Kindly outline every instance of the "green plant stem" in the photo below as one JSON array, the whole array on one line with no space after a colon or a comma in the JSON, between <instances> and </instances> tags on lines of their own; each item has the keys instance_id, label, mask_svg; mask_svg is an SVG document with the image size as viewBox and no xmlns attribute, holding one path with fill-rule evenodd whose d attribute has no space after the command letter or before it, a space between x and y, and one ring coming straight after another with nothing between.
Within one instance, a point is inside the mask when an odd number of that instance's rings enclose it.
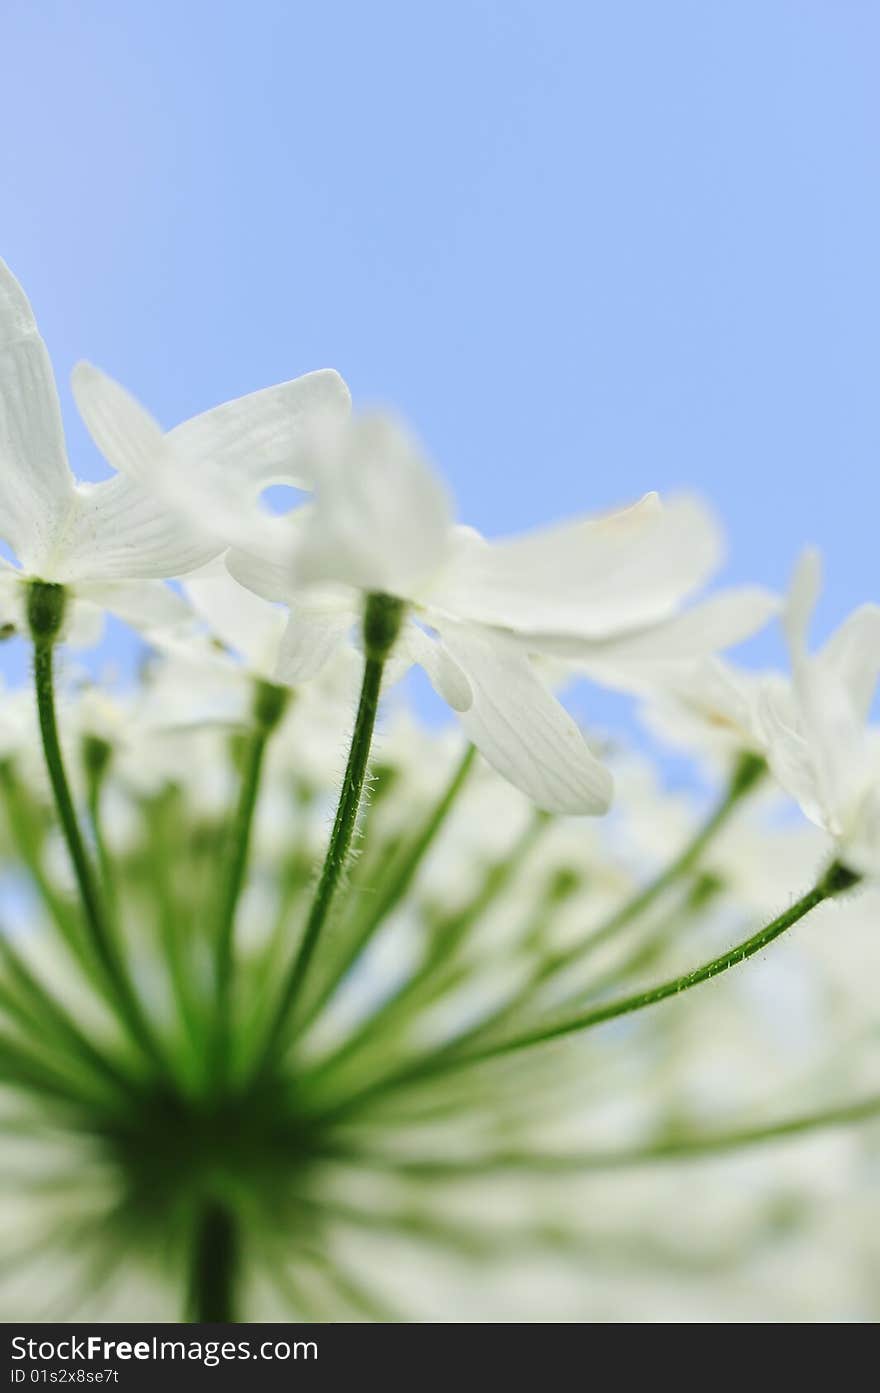
<instances>
[{"instance_id":1,"label":"green plant stem","mask_svg":"<svg viewBox=\"0 0 880 1393\"><path fill-rule=\"evenodd\" d=\"M65 1105L84 1106L93 1110L96 1104L103 1106L106 1101L105 1095L84 1089L81 1080L74 1080L63 1074L50 1064L38 1059L16 1041L0 1035L0 1082L11 1087L20 1089L26 1094L37 1091Z\"/></svg>"},{"instance_id":2,"label":"green plant stem","mask_svg":"<svg viewBox=\"0 0 880 1393\"><path fill-rule=\"evenodd\" d=\"M358 821L378 707L385 661L398 633L403 614L402 603L386 595L371 595L366 599L364 622L365 662L359 701L348 759L325 860L300 943L282 987L276 1010L265 1039L258 1071L262 1072L282 1040L292 1011L301 991L320 937L346 869Z\"/></svg>"},{"instance_id":3,"label":"green plant stem","mask_svg":"<svg viewBox=\"0 0 880 1393\"><path fill-rule=\"evenodd\" d=\"M103 830L103 823L101 809L101 788L98 782L89 791L87 807L97 856L101 882L104 892L104 898L108 914L112 916L115 912L115 890L112 866Z\"/></svg>"},{"instance_id":4,"label":"green plant stem","mask_svg":"<svg viewBox=\"0 0 880 1393\"><path fill-rule=\"evenodd\" d=\"M33 810L28 802L9 762L4 760L0 765L0 786L4 795L10 831L17 850L41 898L67 949L90 981L94 982L96 966L90 947L84 940L78 915L54 887L43 864L39 833L36 828Z\"/></svg>"},{"instance_id":5,"label":"green plant stem","mask_svg":"<svg viewBox=\"0 0 880 1393\"><path fill-rule=\"evenodd\" d=\"M820 904L856 884L860 877L836 861L813 888L758 932L724 953L690 972L666 981L645 991L604 1003L590 1010L537 1024L531 1029L471 1051L460 1052L461 1040L457 1038L431 1057L420 1059L364 1089L355 1097L344 1100L328 1112L334 1118L362 1105L364 1101L433 1077L486 1062L492 1059L590 1029L615 1019L638 1012L704 983L747 960L767 946Z\"/></svg>"},{"instance_id":6,"label":"green plant stem","mask_svg":"<svg viewBox=\"0 0 880 1393\"><path fill-rule=\"evenodd\" d=\"M424 858L453 808L474 764L477 749L470 745L456 767L444 792L415 837L393 861L390 870L378 893L358 924L351 943L330 979L311 1003L298 1028L302 1032L318 1015L377 931L405 896Z\"/></svg>"},{"instance_id":7,"label":"green plant stem","mask_svg":"<svg viewBox=\"0 0 880 1393\"><path fill-rule=\"evenodd\" d=\"M176 795L173 787L167 786L163 791L146 802L148 896L146 909L155 911L161 957L167 969L170 986L180 1023L191 1045L195 1046L193 1065L198 1065L198 1052L204 1044L204 1018L197 995L199 983L195 980L190 940L180 933L180 924L189 918L183 905L176 903L172 888L175 854L179 847L178 830L175 826Z\"/></svg>"},{"instance_id":8,"label":"green plant stem","mask_svg":"<svg viewBox=\"0 0 880 1393\"><path fill-rule=\"evenodd\" d=\"M72 1019L50 991L34 976L26 962L15 950L8 934L0 925L0 957L13 980L17 983L22 1000L18 1000L5 987L0 987L0 1003L35 1033L38 1046L48 1030L68 1052L68 1059L74 1061L77 1057L97 1075L109 1083L127 1099L131 1093L133 1080L120 1070L106 1052L97 1047Z\"/></svg>"},{"instance_id":9,"label":"green plant stem","mask_svg":"<svg viewBox=\"0 0 880 1393\"><path fill-rule=\"evenodd\" d=\"M270 728L259 723L251 736L246 750L238 802L230 839L230 850L221 894L216 943L215 972L216 1018L213 1042L213 1064L218 1083L222 1083L228 1063L230 1020L234 962L234 934L237 909L246 874L254 815Z\"/></svg>"},{"instance_id":10,"label":"green plant stem","mask_svg":"<svg viewBox=\"0 0 880 1393\"><path fill-rule=\"evenodd\" d=\"M535 1175L576 1174L582 1172L620 1169L658 1162L704 1158L785 1140L818 1131L867 1122L880 1116L880 1094L853 1102L767 1124L666 1138L637 1147L608 1148L591 1152L546 1154L525 1152L502 1152L480 1157L444 1160L407 1160L355 1151L350 1156L352 1164L390 1171L414 1179L437 1180L468 1179L491 1172L522 1171ZM337 1159L349 1159L343 1154Z\"/></svg>"},{"instance_id":11,"label":"green plant stem","mask_svg":"<svg viewBox=\"0 0 880 1393\"><path fill-rule=\"evenodd\" d=\"M54 681L54 639L34 635L34 673L38 716L46 764L62 831L72 862L93 950L111 990L108 997L133 1037L153 1063L163 1066L163 1060L138 998L129 982L124 965L118 955L76 816L62 757L55 708Z\"/></svg>"},{"instance_id":12,"label":"green plant stem","mask_svg":"<svg viewBox=\"0 0 880 1393\"><path fill-rule=\"evenodd\" d=\"M639 943L623 960L577 991L566 996L558 1005L572 1008L594 1001L608 991L620 988L627 978L653 964L673 938L678 938L682 930L693 926L700 914L718 895L722 888L721 883L707 876L702 884L698 880L677 910L666 915L643 942Z\"/></svg>"},{"instance_id":13,"label":"green plant stem","mask_svg":"<svg viewBox=\"0 0 880 1393\"><path fill-rule=\"evenodd\" d=\"M627 901L579 944L549 960L541 980L561 972L595 951L616 935L618 931L643 914L681 879L695 869L706 849L724 827L744 797L753 790L767 769L763 760L753 754L744 754L737 759L729 784L713 811L676 858L658 875Z\"/></svg>"},{"instance_id":14,"label":"green plant stem","mask_svg":"<svg viewBox=\"0 0 880 1393\"><path fill-rule=\"evenodd\" d=\"M538 812L530 820L508 855L488 869L479 892L462 910L449 916L434 933L436 944L425 961L356 1029L330 1054L317 1062L309 1072L309 1087L321 1082L361 1054L377 1036L382 1040L393 1030L404 1029L412 1015L456 983L455 974L440 975L444 966L448 964L471 928L506 889L552 820L546 813Z\"/></svg>"},{"instance_id":15,"label":"green plant stem","mask_svg":"<svg viewBox=\"0 0 880 1393\"><path fill-rule=\"evenodd\" d=\"M188 1298L189 1319L193 1322L229 1323L236 1321L236 1290L240 1262L239 1235L234 1216L225 1205L210 1200L197 1217L194 1231Z\"/></svg>"},{"instance_id":16,"label":"green plant stem","mask_svg":"<svg viewBox=\"0 0 880 1393\"><path fill-rule=\"evenodd\" d=\"M713 811L676 858L658 875L628 900L585 938L565 951L550 956L537 965L533 973L515 995L469 1032L469 1038L477 1039L501 1026L531 1004L539 992L550 980L588 958L633 921L638 919L681 880L696 869L704 852L725 825L742 800L762 778L766 770L764 760L747 752L737 759L727 788Z\"/></svg>"}]
</instances>

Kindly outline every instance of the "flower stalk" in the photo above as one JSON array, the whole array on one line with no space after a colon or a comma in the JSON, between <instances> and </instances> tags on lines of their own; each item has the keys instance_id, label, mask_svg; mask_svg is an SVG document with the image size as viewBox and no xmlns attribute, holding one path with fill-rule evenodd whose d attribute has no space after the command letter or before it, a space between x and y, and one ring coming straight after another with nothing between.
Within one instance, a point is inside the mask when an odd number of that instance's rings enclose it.
<instances>
[{"instance_id":1,"label":"flower stalk","mask_svg":"<svg viewBox=\"0 0 880 1393\"><path fill-rule=\"evenodd\" d=\"M192 1261L188 1299L189 1319L195 1323L230 1323L236 1320L236 1295L240 1259L238 1226L230 1209L219 1201L209 1201L196 1219L192 1245Z\"/></svg>"},{"instance_id":2,"label":"flower stalk","mask_svg":"<svg viewBox=\"0 0 880 1393\"><path fill-rule=\"evenodd\" d=\"M274 1054L284 1036L291 1013L299 997L323 928L329 916L349 859L362 801L385 664L399 632L404 613L403 602L382 593L368 595L363 617L364 667L360 696L346 769L325 859L312 904L298 949L283 985L277 1007L264 1042L261 1069Z\"/></svg>"},{"instance_id":3,"label":"flower stalk","mask_svg":"<svg viewBox=\"0 0 880 1393\"><path fill-rule=\"evenodd\" d=\"M267 745L287 709L290 693L286 688L261 680L256 683L253 704L253 727L244 756L238 802L229 839L229 850L221 892L216 936L215 975L216 1008L213 1042L213 1075L218 1087L222 1087L228 1066L234 969L235 965L234 942L236 914L241 893L245 880L261 777Z\"/></svg>"},{"instance_id":4,"label":"flower stalk","mask_svg":"<svg viewBox=\"0 0 880 1393\"><path fill-rule=\"evenodd\" d=\"M644 991L612 1000L584 1011L548 1019L528 1029L469 1049L473 1032L453 1039L442 1049L420 1058L389 1075L382 1077L331 1107L324 1116L336 1120L358 1110L364 1103L432 1078L485 1063L507 1054L521 1052L567 1036L579 1034L618 1018L642 1011L709 981L752 957L766 947L823 902L844 893L859 883L861 876L839 861L835 861L813 887L785 911L752 936L715 958L688 973L672 978Z\"/></svg>"},{"instance_id":5,"label":"flower stalk","mask_svg":"<svg viewBox=\"0 0 880 1393\"><path fill-rule=\"evenodd\" d=\"M39 725L46 765L62 832L71 859L93 952L106 980L109 1000L137 1043L152 1062L163 1068L161 1052L119 955L76 814L62 755L55 707L54 656L55 646L63 625L66 598L63 586L35 580L29 585L27 615L33 643L35 688Z\"/></svg>"}]
</instances>

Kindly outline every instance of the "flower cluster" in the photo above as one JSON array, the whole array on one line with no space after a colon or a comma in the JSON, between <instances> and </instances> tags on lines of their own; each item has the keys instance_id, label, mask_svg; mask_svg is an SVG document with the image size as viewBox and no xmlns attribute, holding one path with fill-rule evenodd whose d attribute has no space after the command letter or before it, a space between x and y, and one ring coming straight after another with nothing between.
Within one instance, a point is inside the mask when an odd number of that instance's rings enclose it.
<instances>
[{"instance_id":1,"label":"flower cluster","mask_svg":"<svg viewBox=\"0 0 880 1393\"><path fill-rule=\"evenodd\" d=\"M3 1308L25 1317L272 1319L516 1318L537 1318L535 1283L547 1291L550 1318L636 1319L676 1305L707 1320L763 1312L817 1315L803 1253L834 1250L840 1317L877 1316L858 1286L858 1264L878 1261L859 1209L869 1204L870 1128L824 1133L880 1114L871 1076L870 924L880 869L880 741L870 713L880 667L880 605L863 605L813 654L806 636L820 581L816 554L804 553L785 598L754 585L700 594L724 558L720 525L699 498L649 496L617 512L497 541L456 522L452 501L410 433L391 416L356 412L338 374L321 370L219 406L166 431L115 381L87 363L74 369L75 403L114 476L79 484L69 470L52 368L24 292L0 262L0 541L0 627L32 644L35 690L5 690L0 703L0 785L7 819L0 837L0 1070L6 1138L1 1201L14 1239ZM654 734L687 747L719 790L712 808L666 790L649 762L583 730L557 697L575 678L635 695ZM147 657L133 689L97 688L76 670L76 649L97 643L105 611L139 631ZM781 614L791 672L754 673L718 656ZM457 725L427 730L407 714L397 683L416 664L455 714ZM300 491L292 512L272 513L265 493L279 483ZM763 949L803 919L779 965ZM683 1207L680 1168L698 1177L696 1210ZM824 1161L833 1152L846 1183L830 1194ZM793 1161L781 1138L816 1133ZM801 1274L777 1294L780 1262ZM847 949L828 950L827 916Z\"/></svg>"}]
</instances>

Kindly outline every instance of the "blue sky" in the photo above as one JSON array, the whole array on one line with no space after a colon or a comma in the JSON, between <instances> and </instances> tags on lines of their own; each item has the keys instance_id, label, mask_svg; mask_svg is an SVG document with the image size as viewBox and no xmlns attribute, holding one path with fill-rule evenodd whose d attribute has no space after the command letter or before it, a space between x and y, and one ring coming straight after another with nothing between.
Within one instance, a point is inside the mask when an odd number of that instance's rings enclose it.
<instances>
[{"instance_id":1,"label":"blue sky","mask_svg":"<svg viewBox=\"0 0 880 1393\"><path fill-rule=\"evenodd\" d=\"M633 498L646 489L698 488L713 500L728 525L731 557L722 578L782 585L804 540L824 547L829 575L820 628L865 598L880 599L878 547L880 248L880 7L871 0L663 0L446 0L441 4L273 0L116 3L5 0L0 98L0 250L29 290L58 367L76 471L97 478L103 468L75 418L65 380L75 359L86 355L130 385L167 426L218 401L321 365L338 366L360 401L393 403L410 417L455 490L462 518L493 535ZM125 660L133 641L115 628L109 650ZM23 667L13 644L0 657L10 673ZM770 636L750 649L760 661L776 651Z\"/></svg>"}]
</instances>

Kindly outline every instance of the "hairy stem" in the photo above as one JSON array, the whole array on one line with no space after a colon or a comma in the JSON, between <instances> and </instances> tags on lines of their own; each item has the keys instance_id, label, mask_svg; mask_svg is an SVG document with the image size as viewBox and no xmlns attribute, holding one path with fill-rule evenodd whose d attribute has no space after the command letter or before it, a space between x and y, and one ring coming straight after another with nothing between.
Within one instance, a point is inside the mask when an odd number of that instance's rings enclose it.
<instances>
[{"instance_id":1,"label":"hairy stem","mask_svg":"<svg viewBox=\"0 0 880 1393\"><path fill-rule=\"evenodd\" d=\"M738 758L727 788L707 819L677 857L658 875L627 901L585 939L566 952L548 960L544 975L549 976L569 967L597 949L616 935L619 930L643 914L682 878L696 868L705 850L723 828L741 801L756 785L765 773L766 765L760 757L746 752Z\"/></svg>"},{"instance_id":2,"label":"hairy stem","mask_svg":"<svg viewBox=\"0 0 880 1393\"><path fill-rule=\"evenodd\" d=\"M432 1077L483 1063L494 1058L587 1030L623 1016L641 1011L710 980L753 956L767 946L820 904L855 885L861 877L836 861L813 888L758 932L724 953L690 972L668 980L648 990L604 1003L592 1009L539 1023L530 1029L472 1050L461 1050L462 1039L454 1039L443 1049L428 1058L418 1059L395 1074L385 1077L329 1111L333 1117L360 1107L363 1101Z\"/></svg>"},{"instance_id":3,"label":"hairy stem","mask_svg":"<svg viewBox=\"0 0 880 1393\"><path fill-rule=\"evenodd\" d=\"M424 858L449 815L472 769L476 753L475 746L469 746L456 768L443 794L412 841L401 849L378 893L357 925L352 941L327 983L315 997L298 1026L303 1031L319 1013L373 937L375 933L405 896Z\"/></svg>"},{"instance_id":4,"label":"hairy stem","mask_svg":"<svg viewBox=\"0 0 880 1393\"><path fill-rule=\"evenodd\" d=\"M323 929L328 919L348 862L358 821L378 707L385 661L397 635L403 616L401 601L378 593L367 598L364 619L365 662L358 708L342 787L323 867L298 949L282 987L276 1010L264 1043L260 1069L267 1064L284 1036L292 1009L299 997Z\"/></svg>"},{"instance_id":5,"label":"hairy stem","mask_svg":"<svg viewBox=\"0 0 880 1393\"><path fill-rule=\"evenodd\" d=\"M376 1040L385 1041L396 1031L405 1028L411 1017L445 990L450 981L455 982L455 974L449 972L449 965L470 929L505 890L520 869L524 860L550 824L549 814L537 812L531 819L508 855L487 869L480 890L464 908L446 918L434 932L434 941L425 960L356 1028L330 1054L313 1066L309 1074L310 1086L325 1079L362 1054Z\"/></svg>"},{"instance_id":6,"label":"hairy stem","mask_svg":"<svg viewBox=\"0 0 880 1393\"><path fill-rule=\"evenodd\" d=\"M727 788L713 811L676 858L658 875L629 899L586 937L569 948L544 959L520 989L485 1020L473 1027L468 1038L480 1038L503 1025L531 1005L543 987L552 979L586 959L664 897L677 883L696 869L706 848L726 824L737 806L762 778L767 768L762 758L746 752L737 759Z\"/></svg>"},{"instance_id":7,"label":"hairy stem","mask_svg":"<svg viewBox=\"0 0 880 1393\"><path fill-rule=\"evenodd\" d=\"M54 648L63 613L63 587L32 581L28 608L34 645L34 677L39 723L46 765L62 831L72 863L92 947L110 990L108 999L136 1041L153 1062L161 1066L163 1062L152 1032L117 951L88 853L79 826L62 757L55 707L54 674Z\"/></svg>"}]
</instances>

